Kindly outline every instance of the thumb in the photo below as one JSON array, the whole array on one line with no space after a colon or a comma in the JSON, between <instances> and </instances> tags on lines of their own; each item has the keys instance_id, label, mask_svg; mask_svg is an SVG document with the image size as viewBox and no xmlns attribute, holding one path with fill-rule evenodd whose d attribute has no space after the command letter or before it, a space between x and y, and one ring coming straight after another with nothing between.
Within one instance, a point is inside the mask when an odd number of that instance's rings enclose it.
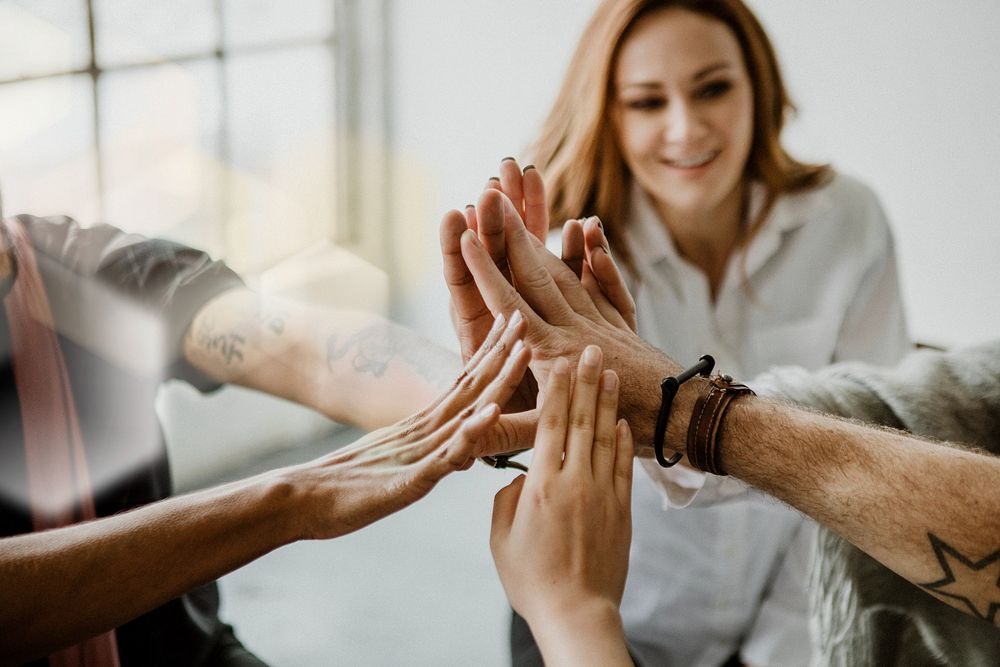
<instances>
[{"instance_id":1,"label":"thumb","mask_svg":"<svg viewBox=\"0 0 1000 667\"><path fill-rule=\"evenodd\" d=\"M495 541L509 533L515 517L517 505L525 482L526 476L522 473L509 484L501 489L495 496L492 518L491 535L491 547L495 548Z\"/></svg>"},{"instance_id":2,"label":"thumb","mask_svg":"<svg viewBox=\"0 0 1000 667\"><path fill-rule=\"evenodd\" d=\"M484 439L482 450L478 456L494 456L500 454L518 451L532 447L538 420L538 408L527 411L502 415Z\"/></svg>"}]
</instances>

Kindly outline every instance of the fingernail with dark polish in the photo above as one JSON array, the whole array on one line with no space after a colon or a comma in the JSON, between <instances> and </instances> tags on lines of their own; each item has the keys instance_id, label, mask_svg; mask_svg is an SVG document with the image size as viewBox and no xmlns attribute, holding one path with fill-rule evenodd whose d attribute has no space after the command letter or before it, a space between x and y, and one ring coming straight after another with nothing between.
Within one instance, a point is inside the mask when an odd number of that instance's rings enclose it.
<instances>
[{"instance_id":1,"label":"fingernail with dark polish","mask_svg":"<svg viewBox=\"0 0 1000 667\"><path fill-rule=\"evenodd\" d=\"M489 181L495 181L499 182L500 181L499 177L494 176L489 178Z\"/></svg>"},{"instance_id":2,"label":"fingernail with dark polish","mask_svg":"<svg viewBox=\"0 0 1000 667\"><path fill-rule=\"evenodd\" d=\"M475 208L474 204L467 204L465 208L468 209L473 209Z\"/></svg>"},{"instance_id":3,"label":"fingernail with dark polish","mask_svg":"<svg viewBox=\"0 0 1000 667\"><path fill-rule=\"evenodd\" d=\"M511 161L515 160L515 158L513 157L508 156L508 157L503 158L501 162L502 163L510 160Z\"/></svg>"},{"instance_id":4,"label":"fingernail with dark polish","mask_svg":"<svg viewBox=\"0 0 1000 667\"><path fill-rule=\"evenodd\" d=\"M535 165L531 164L532 165L528 165L523 168L522 173L526 173L527 171L536 169Z\"/></svg>"}]
</instances>

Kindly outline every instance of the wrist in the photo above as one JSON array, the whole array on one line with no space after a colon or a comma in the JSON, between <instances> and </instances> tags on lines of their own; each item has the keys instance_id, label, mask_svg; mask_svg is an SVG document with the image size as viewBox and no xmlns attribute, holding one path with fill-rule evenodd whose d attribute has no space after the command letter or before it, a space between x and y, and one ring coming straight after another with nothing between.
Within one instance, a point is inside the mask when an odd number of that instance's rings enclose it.
<instances>
[{"instance_id":1,"label":"wrist","mask_svg":"<svg viewBox=\"0 0 1000 667\"><path fill-rule=\"evenodd\" d=\"M547 665L597 665L626 664L617 658L628 659L623 626L618 608L611 600L595 599L582 604L552 605L526 616L527 620Z\"/></svg>"},{"instance_id":2,"label":"wrist","mask_svg":"<svg viewBox=\"0 0 1000 667\"><path fill-rule=\"evenodd\" d=\"M253 519L260 525L262 533L268 535L273 549L308 537L310 528L305 520L309 515L308 509L309 495L294 472L295 468L268 471L252 479L255 491L254 496L256 500L250 512Z\"/></svg>"},{"instance_id":3,"label":"wrist","mask_svg":"<svg viewBox=\"0 0 1000 667\"><path fill-rule=\"evenodd\" d=\"M662 378L679 373L683 369L664 353L643 342L644 349L632 355L631 363L620 373L623 379L620 396L620 411L628 421L633 433L636 456L652 458L654 433L661 402L661 390L660 385ZM683 438L679 441L668 439L667 446L672 447L675 442L683 443Z\"/></svg>"}]
</instances>

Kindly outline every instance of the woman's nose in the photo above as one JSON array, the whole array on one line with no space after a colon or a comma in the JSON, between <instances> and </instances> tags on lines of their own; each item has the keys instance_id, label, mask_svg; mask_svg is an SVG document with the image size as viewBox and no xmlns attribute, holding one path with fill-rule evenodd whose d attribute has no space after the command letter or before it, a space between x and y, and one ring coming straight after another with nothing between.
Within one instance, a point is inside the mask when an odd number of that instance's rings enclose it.
<instances>
[{"instance_id":1,"label":"woman's nose","mask_svg":"<svg viewBox=\"0 0 1000 667\"><path fill-rule=\"evenodd\" d=\"M668 143L686 143L698 138L703 134L705 129L703 120L695 107L687 101L676 101L668 107L666 117L666 126L663 132Z\"/></svg>"}]
</instances>

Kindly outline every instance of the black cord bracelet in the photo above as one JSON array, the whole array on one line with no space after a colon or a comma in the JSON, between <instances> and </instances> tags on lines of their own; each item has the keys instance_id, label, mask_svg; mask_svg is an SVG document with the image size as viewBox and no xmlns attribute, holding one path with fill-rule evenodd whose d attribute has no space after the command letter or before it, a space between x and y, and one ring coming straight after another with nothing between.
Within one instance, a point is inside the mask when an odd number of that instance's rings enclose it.
<instances>
[{"instance_id":1,"label":"black cord bracelet","mask_svg":"<svg viewBox=\"0 0 1000 667\"><path fill-rule=\"evenodd\" d=\"M661 467L667 468L676 465L683 457L683 452L677 451L670 459L666 459L663 451L666 429L673 401L681 384L697 375L707 377L713 370L716 360L710 355L703 355L697 363L676 376L667 376L660 382L661 392L661 404L654 433L654 453L657 461Z\"/></svg>"}]
</instances>

